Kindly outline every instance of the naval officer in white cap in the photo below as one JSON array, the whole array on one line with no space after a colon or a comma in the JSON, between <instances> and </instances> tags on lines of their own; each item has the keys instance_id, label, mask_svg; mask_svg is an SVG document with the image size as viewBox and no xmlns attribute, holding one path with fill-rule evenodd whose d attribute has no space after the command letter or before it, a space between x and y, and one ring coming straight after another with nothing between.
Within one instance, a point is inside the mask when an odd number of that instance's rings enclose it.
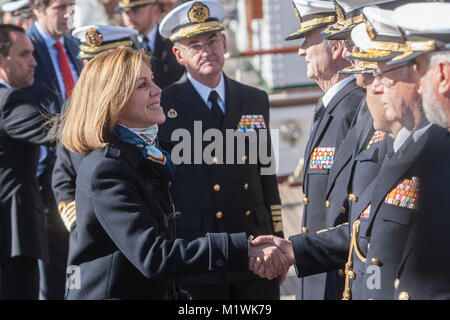
<instances>
[{"instance_id":1,"label":"naval officer in white cap","mask_svg":"<svg viewBox=\"0 0 450 320\"><path fill-rule=\"evenodd\" d=\"M315 81L324 92L324 96L320 99L315 111L312 130L305 151L305 163L303 181L304 205L301 230L303 234L314 233L327 227L332 227L346 222L347 216L338 210L328 213L332 203L326 198L328 179L339 149L353 123L354 118L358 111L366 91L357 86L354 75L342 74L337 73L344 68L350 66L350 62L344 58L346 51L342 42L324 39L321 33L326 27L336 21L336 16L333 3L326 1L293 0L294 11L301 27L285 39L287 40L304 39L300 46L298 54L305 59L307 67L307 76ZM299 267L296 272L300 278L297 297L302 300L319 299L338 299L340 295L338 281L342 282L336 271L313 275L304 273L304 268Z\"/></svg>"},{"instance_id":2,"label":"naval officer in white cap","mask_svg":"<svg viewBox=\"0 0 450 320\"><path fill-rule=\"evenodd\" d=\"M22 27L27 31L30 28L34 21L34 17L30 5L29 0L20 0L16 1L9 1L5 3L1 6L2 20L2 24L13 24Z\"/></svg>"},{"instance_id":3,"label":"naval officer in white cap","mask_svg":"<svg viewBox=\"0 0 450 320\"><path fill-rule=\"evenodd\" d=\"M396 277L394 298L446 300L450 299L450 228L450 206L448 186L450 179L450 131L450 23L448 18L450 14L450 3L415 3L402 6L394 10L393 19L405 36L408 50L391 63L393 67L411 60L420 78L418 85L422 98L423 106L427 119L443 128L438 137L434 137L427 142L427 150L424 154L419 165L421 171L419 176L422 190L420 201L422 211L411 234L408 239Z\"/></svg>"},{"instance_id":4,"label":"naval officer in white cap","mask_svg":"<svg viewBox=\"0 0 450 320\"><path fill-rule=\"evenodd\" d=\"M222 32L226 15L224 7L217 1L188 1L170 11L160 23L160 34L174 42L173 51L179 64L186 67L187 74L174 84L164 89L161 98L161 103L167 116L166 122L159 127L159 138L170 141L173 132L181 128L186 130L194 137L194 121L201 121L202 133L209 129L218 129L224 134L227 129L243 131L247 130L245 123L249 123L250 129L261 132L270 127L268 95L263 91L237 82L227 77L222 71L227 45L225 36ZM198 153L194 148L188 150L193 157L177 166L177 176L172 187L175 204L182 215L177 221L177 236L190 240L210 232L245 232L249 235L276 234L283 237L281 217L281 204L275 172L268 174L261 173L274 163L263 164L259 155L256 163L251 163L249 154L236 154L232 163L225 163L227 146L224 138L223 149L223 158L218 154L211 155L211 161L205 159L196 164L198 156L208 152L206 142ZM181 288L188 290L194 299L280 299L279 279L262 279L248 271L239 273L211 273L193 277L185 277L178 279ZM270 139L267 140L267 150L271 150ZM249 146L245 141L247 151Z\"/></svg>"}]
</instances>

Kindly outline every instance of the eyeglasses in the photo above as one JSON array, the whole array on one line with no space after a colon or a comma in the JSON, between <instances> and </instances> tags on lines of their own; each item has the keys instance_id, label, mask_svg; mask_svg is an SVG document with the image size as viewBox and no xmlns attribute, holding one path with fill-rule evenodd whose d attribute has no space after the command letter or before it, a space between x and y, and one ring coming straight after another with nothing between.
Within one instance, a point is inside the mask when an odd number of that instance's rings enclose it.
<instances>
[{"instance_id":1,"label":"eyeglasses","mask_svg":"<svg viewBox=\"0 0 450 320\"><path fill-rule=\"evenodd\" d=\"M187 45L183 45L181 46L185 48L192 53L198 53L204 50L205 48L216 49L220 46L221 42L219 36L215 36L205 41L207 42L198 42L192 43L186 46Z\"/></svg>"},{"instance_id":2,"label":"eyeglasses","mask_svg":"<svg viewBox=\"0 0 450 320\"><path fill-rule=\"evenodd\" d=\"M412 60L405 63L383 71L374 71L373 74L374 77L377 82L388 88L392 87L395 81L384 76L385 74L404 67L409 66L415 64Z\"/></svg>"}]
</instances>

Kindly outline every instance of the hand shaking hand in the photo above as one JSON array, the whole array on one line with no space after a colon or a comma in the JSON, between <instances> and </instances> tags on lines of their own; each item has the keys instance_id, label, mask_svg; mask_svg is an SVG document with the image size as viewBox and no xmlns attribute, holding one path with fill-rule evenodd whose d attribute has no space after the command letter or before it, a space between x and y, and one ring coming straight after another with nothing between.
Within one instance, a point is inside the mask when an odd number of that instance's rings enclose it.
<instances>
[{"instance_id":1,"label":"hand shaking hand","mask_svg":"<svg viewBox=\"0 0 450 320\"><path fill-rule=\"evenodd\" d=\"M260 236L251 242L251 246L249 252L249 269L262 278L273 279L280 276L280 285L283 283L286 277L289 267L295 263L295 258L293 252L292 245L290 241L271 235Z\"/></svg>"}]
</instances>

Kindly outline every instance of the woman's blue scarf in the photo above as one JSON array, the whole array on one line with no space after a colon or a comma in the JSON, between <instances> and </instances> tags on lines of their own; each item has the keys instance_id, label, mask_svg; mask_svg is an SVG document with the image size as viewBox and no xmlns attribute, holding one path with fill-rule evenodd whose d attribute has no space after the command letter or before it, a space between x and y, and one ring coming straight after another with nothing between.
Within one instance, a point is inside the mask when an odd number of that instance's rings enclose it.
<instances>
[{"instance_id":1,"label":"woman's blue scarf","mask_svg":"<svg viewBox=\"0 0 450 320\"><path fill-rule=\"evenodd\" d=\"M157 127L156 125L148 129L150 134L145 134L145 131L139 134L124 126L117 123L114 130L114 135L121 141L125 143L136 145L145 159L151 161L152 165L161 176L172 182L174 181L176 168L169 155L166 151L159 147L158 140L156 136L157 131Z\"/></svg>"}]
</instances>

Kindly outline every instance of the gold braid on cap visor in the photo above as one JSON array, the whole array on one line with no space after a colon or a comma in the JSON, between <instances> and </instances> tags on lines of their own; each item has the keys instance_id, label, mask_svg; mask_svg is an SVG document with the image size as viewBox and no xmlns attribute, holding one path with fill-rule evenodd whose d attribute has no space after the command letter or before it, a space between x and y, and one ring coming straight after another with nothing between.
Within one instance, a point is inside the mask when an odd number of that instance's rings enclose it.
<instances>
[{"instance_id":1,"label":"gold braid on cap visor","mask_svg":"<svg viewBox=\"0 0 450 320\"><path fill-rule=\"evenodd\" d=\"M329 26L322 32L327 35L328 35L336 33L346 29L355 25L361 22L363 22L363 18L361 13L360 15L347 19L343 21L339 21Z\"/></svg>"},{"instance_id":2,"label":"gold braid on cap visor","mask_svg":"<svg viewBox=\"0 0 450 320\"><path fill-rule=\"evenodd\" d=\"M209 22L198 23L186 26L181 28L172 34L169 39L172 41L176 41L185 38L203 33L214 31L219 31L224 29L223 25L217 21L207 21Z\"/></svg>"},{"instance_id":3,"label":"gold braid on cap visor","mask_svg":"<svg viewBox=\"0 0 450 320\"><path fill-rule=\"evenodd\" d=\"M334 23L335 21L335 16L334 15L321 18L316 18L302 22L301 21L300 28L300 29L288 36L294 36L298 34L302 33L312 28L317 25L325 23Z\"/></svg>"},{"instance_id":4,"label":"gold braid on cap visor","mask_svg":"<svg viewBox=\"0 0 450 320\"><path fill-rule=\"evenodd\" d=\"M122 8L127 9L135 7L135 6L147 4L156 3L156 0L148 0L134 1L126 0L122 0L119 2L119 6Z\"/></svg>"},{"instance_id":5,"label":"gold braid on cap visor","mask_svg":"<svg viewBox=\"0 0 450 320\"><path fill-rule=\"evenodd\" d=\"M371 41L371 48L363 52L352 53L351 56L357 59L372 58L377 58L387 56L393 52L401 52L402 54L392 59L392 61L396 61L401 59L415 52L420 51L433 51L435 47L433 39L428 41L406 41L403 45L402 43L379 41Z\"/></svg>"},{"instance_id":6,"label":"gold braid on cap visor","mask_svg":"<svg viewBox=\"0 0 450 320\"><path fill-rule=\"evenodd\" d=\"M91 58L97 54L103 51L110 49L114 49L119 47L122 46L132 47L133 43L132 41L128 40L127 41L123 41L110 43L99 46L91 47L93 46L85 45L83 44L79 46L80 50L79 56L84 59L87 58Z\"/></svg>"}]
</instances>

